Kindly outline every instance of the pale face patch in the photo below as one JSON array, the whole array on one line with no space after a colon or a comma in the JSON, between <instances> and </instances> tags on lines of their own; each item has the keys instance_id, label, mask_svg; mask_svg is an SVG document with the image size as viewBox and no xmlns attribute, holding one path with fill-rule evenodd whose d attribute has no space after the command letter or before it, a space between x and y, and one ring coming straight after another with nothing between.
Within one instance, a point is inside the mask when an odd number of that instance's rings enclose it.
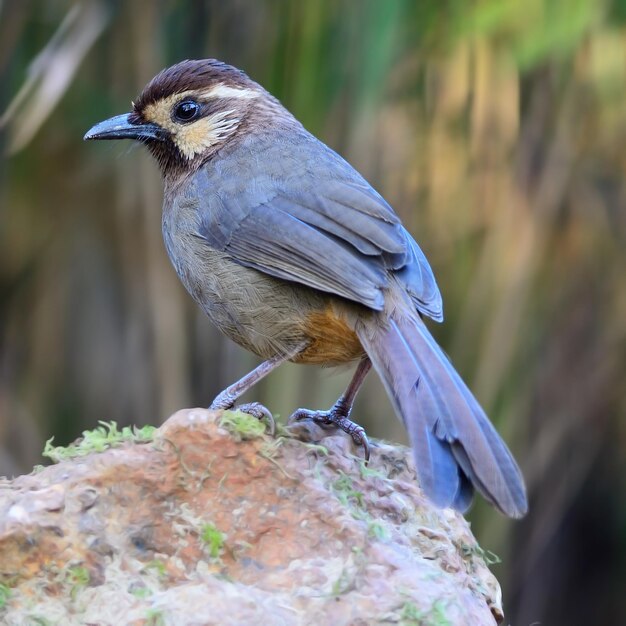
<instances>
[{"instance_id":1,"label":"pale face patch","mask_svg":"<svg viewBox=\"0 0 626 626\"><path fill-rule=\"evenodd\" d=\"M143 116L146 121L155 123L170 133L173 141L182 154L190 160L223 140L236 129L240 121L238 110L234 108L201 118L196 121L184 124L172 120L172 111L175 106L187 98L192 97L200 101L215 98L221 98L249 100L258 97L259 93L255 90L234 88L220 83L205 90L189 90L169 96L146 106L143 112Z\"/></svg>"}]
</instances>

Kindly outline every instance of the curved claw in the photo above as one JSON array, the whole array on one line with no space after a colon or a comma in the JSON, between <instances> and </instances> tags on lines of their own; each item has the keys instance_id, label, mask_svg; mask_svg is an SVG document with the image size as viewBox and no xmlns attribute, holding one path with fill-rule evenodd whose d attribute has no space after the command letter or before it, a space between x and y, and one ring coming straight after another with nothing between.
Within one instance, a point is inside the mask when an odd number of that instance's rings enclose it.
<instances>
[{"instance_id":1,"label":"curved claw","mask_svg":"<svg viewBox=\"0 0 626 626\"><path fill-rule=\"evenodd\" d=\"M359 425L349 419L345 414L342 405L336 405L328 411L313 411L305 409L298 409L289 417L288 422L291 423L307 420L311 420L321 427L326 428L333 426L342 430L351 437L357 446L362 446L364 450L365 464L369 463L371 451L370 445L365 430Z\"/></svg>"},{"instance_id":2,"label":"curved claw","mask_svg":"<svg viewBox=\"0 0 626 626\"><path fill-rule=\"evenodd\" d=\"M254 417L260 420L265 420L268 426L268 433L272 436L274 436L276 431L276 425L275 420L272 414L265 406L258 402L250 402L236 407L237 409Z\"/></svg>"},{"instance_id":3,"label":"curved claw","mask_svg":"<svg viewBox=\"0 0 626 626\"><path fill-rule=\"evenodd\" d=\"M363 443L364 451L364 459L365 465L368 465L370 460L371 451L369 443L369 442L366 437Z\"/></svg>"},{"instance_id":4,"label":"curved claw","mask_svg":"<svg viewBox=\"0 0 626 626\"><path fill-rule=\"evenodd\" d=\"M337 428L339 427L335 420L334 420L329 417L330 411L314 411L300 408L293 412L288 419L288 424L310 420L322 428L326 430L330 428Z\"/></svg>"},{"instance_id":5,"label":"curved claw","mask_svg":"<svg viewBox=\"0 0 626 626\"><path fill-rule=\"evenodd\" d=\"M356 427L353 431L348 433L352 438L356 445L363 447L364 451L364 460L366 465L369 463L371 451L370 445L365 430L361 426L355 425Z\"/></svg>"},{"instance_id":6,"label":"curved claw","mask_svg":"<svg viewBox=\"0 0 626 626\"><path fill-rule=\"evenodd\" d=\"M307 419L312 419L311 412L307 411L303 409L298 409L290 415L288 419L288 423L303 421Z\"/></svg>"}]
</instances>

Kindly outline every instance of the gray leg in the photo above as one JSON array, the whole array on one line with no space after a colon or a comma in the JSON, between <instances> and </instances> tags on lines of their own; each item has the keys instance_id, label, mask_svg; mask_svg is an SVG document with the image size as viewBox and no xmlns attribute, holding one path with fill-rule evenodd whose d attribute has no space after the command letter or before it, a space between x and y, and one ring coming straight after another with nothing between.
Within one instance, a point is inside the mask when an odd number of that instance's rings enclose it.
<instances>
[{"instance_id":1,"label":"gray leg","mask_svg":"<svg viewBox=\"0 0 626 626\"><path fill-rule=\"evenodd\" d=\"M242 395L273 370L299 352L301 348L296 351L285 355L280 355L272 358L264 362L252 371L233 384L228 387L218 394L211 404L209 408L213 410L225 409L229 409L233 407L238 399ZM268 422L270 434L275 434L275 422L272 413L265 407L256 401L239 406L239 409L254 416L258 419L264 419Z\"/></svg>"},{"instance_id":2,"label":"gray leg","mask_svg":"<svg viewBox=\"0 0 626 626\"><path fill-rule=\"evenodd\" d=\"M371 362L366 356L359 364L350 384L330 410L326 411L313 411L305 409L298 409L290 416L289 421L298 421L310 419L322 426L333 425L350 435L356 444L363 446L366 463L370 457L370 447L364 428L353 422L349 418L356 395L367 374L371 368Z\"/></svg>"}]
</instances>

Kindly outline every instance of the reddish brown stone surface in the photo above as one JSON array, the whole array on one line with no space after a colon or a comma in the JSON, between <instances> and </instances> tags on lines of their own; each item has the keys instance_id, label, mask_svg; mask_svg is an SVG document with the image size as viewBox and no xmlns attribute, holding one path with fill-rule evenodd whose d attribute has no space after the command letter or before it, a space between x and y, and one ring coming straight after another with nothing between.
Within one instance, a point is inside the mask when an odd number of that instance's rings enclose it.
<instances>
[{"instance_id":1,"label":"reddish brown stone surface","mask_svg":"<svg viewBox=\"0 0 626 626\"><path fill-rule=\"evenodd\" d=\"M0 575L6 600L0 611L1 624L189 625L231 624L306 625L430 624L491 625L502 617L499 585L487 568L463 517L453 512L437 510L423 498L415 481L408 449L378 442L367 469L353 452L350 439L342 435L326 436L317 447L289 437L243 439L220 424L220 414L201 409L179 411L158 430L152 443L126 443L104 452L67 460L38 472L0 483Z\"/></svg>"}]
</instances>

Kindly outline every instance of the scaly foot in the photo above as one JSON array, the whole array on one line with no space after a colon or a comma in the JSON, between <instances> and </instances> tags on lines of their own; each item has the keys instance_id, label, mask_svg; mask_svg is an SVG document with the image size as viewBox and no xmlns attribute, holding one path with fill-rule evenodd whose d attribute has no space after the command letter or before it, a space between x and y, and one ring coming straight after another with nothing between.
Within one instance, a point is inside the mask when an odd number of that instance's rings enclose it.
<instances>
[{"instance_id":1,"label":"scaly foot","mask_svg":"<svg viewBox=\"0 0 626 626\"><path fill-rule=\"evenodd\" d=\"M329 411L314 411L306 409L298 409L289 417L289 423L294 422L307 420L311 420L323 428L331 425L340 429L351 436L356 445L362 446L364 449L365 462L368 463L370 458L370 445L365 430L360 426L349 419L351 407L347 407L339 400Z\"/></svg>"}]
</instances>

